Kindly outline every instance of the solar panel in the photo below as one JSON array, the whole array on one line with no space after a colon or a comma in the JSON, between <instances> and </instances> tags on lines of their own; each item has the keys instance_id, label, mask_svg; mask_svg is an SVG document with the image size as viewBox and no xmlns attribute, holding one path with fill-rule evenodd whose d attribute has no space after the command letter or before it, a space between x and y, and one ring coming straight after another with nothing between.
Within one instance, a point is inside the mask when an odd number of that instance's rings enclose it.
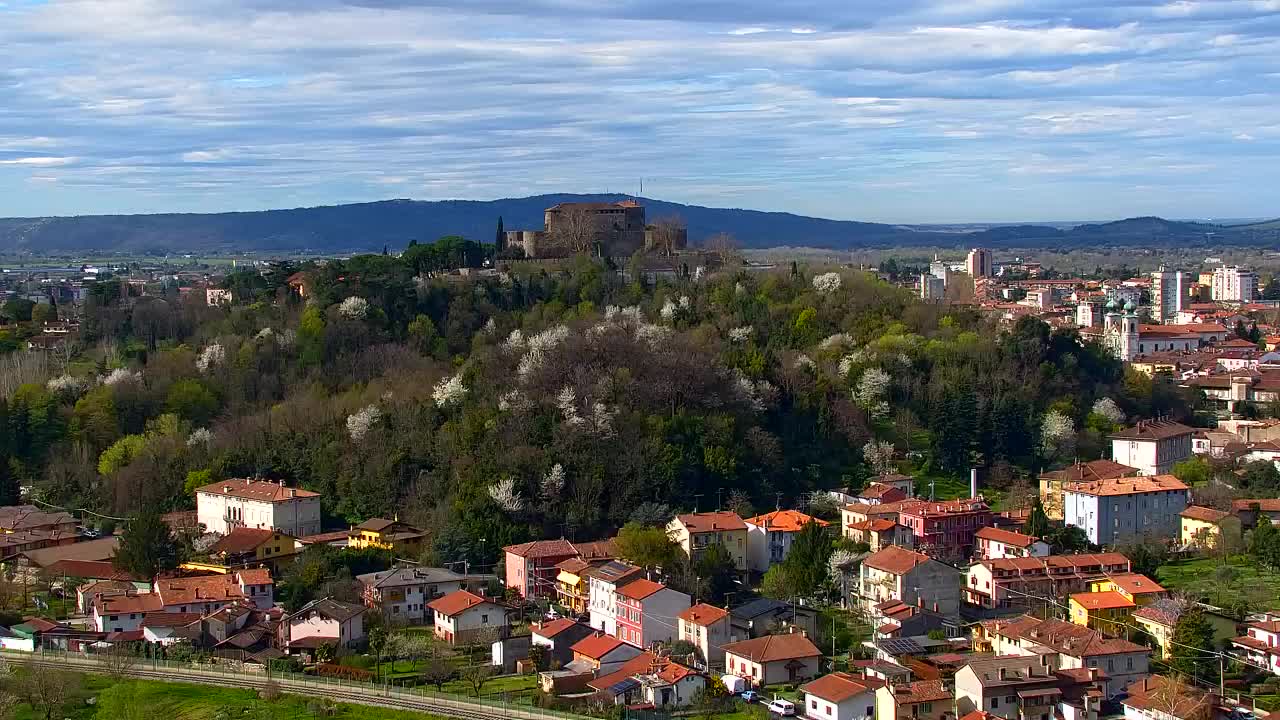
<instances>
[{"instance_id":1,"label":"solar panel","mask_svg":"<svg viewBox=\"0 0 1280 720\"><path fill-rule=\"evenodd\" d=\"M925 653L925 648L914 640L909 638L899 638L895 639L888 639L879 641L878 647L889 654L895 656L903 655L920 654Z\"/></svg>"}]
</instances>

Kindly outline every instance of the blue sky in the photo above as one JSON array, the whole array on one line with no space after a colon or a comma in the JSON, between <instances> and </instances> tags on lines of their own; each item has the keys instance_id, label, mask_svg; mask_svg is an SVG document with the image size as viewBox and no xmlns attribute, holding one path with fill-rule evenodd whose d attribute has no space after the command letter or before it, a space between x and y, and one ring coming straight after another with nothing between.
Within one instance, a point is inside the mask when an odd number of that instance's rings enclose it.
<instances>
[{"instance_id":1,"label":"blue sky","mask_svg":"<svg viewBox=\"0 0 1280 720\"><path fill-rule=\"evenodd\" d=\"M770 0L200 0L0 0L0 216L132 212L248 210L404 197L486 199L551 192L634 191L643 176L646 195L682 202L788 211L836 218L907 222L1114 218L1150 214L1178 217L1280 217L1280 0L1042 0Z\"/></svg>"}]
</instances>

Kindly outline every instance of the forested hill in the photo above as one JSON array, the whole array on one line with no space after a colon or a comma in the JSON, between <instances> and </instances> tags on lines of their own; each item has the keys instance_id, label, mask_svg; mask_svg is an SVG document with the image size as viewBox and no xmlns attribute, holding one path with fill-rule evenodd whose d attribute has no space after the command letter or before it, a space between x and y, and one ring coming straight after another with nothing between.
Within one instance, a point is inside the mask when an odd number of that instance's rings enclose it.
<instances>
[{"instance_id":1,"label":"forested hill","mask_svg":"<svg viewBox=\"0 0 1280 720\"><path fill-rule=\"evenodd\" d=\"M541 228L544 208L566 201L625 199L623 195L568 195L560 194L486 201L421 201L403 200L279 210L206 214L169 214L0 219L0 247L37 252L87 252L168 253L176 251L300 251L338 253L403 247L410 240L428 241L447 234L488 242L493 238L499 216L507 229ZM1251 244L1280 242L1280 226L1273 224L1227 227L1144 218L1078 226L1068 230L1036 225L1001 226L974 233L941 232L925 227L831 220L775 212L703 207L643 198L651 220L676 214L688 223L690 239L696 242L718 233L729 233L748 249L785 246L848 249L865 247L980 244L1027 247L1141 243L1145 246L1197 244L1209 241Z\"/></svg>"}]
</instances>

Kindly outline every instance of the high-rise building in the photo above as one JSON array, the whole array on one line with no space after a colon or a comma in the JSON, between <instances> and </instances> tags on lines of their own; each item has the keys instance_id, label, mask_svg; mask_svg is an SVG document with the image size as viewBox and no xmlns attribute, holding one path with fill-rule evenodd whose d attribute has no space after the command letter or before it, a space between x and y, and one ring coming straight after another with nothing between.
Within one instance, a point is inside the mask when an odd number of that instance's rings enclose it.
<instances>
[{"instance_id":1,"label":"high-rise building","mask_svg":"<svg viewBox=\"0 0 1280 720\"><path fill-rule=\"evenodd\" d=\"M991 251L984 248L974 248L968 254L966 264L968 273L975 279L989 277L993 276L993 263Z\"/></svg>"},{"instance_id":2,"label":"high-rise building","mask_svg":"<svg viewBox=\"0 0 1280 720\"><path fill-rule=\"evenodd\" d=\"M1152 284L1151 295L1153 310L1160 320L1174 319L1183 308L1189 293L1191 281L1189 274L1176 270L1168 270L1163 266L1158 270L1152 273Z\"/></svg>"},{"instance_id":3,"label":"high-rise building","mask_svg":"<svg viewBox=\"0 0 1280 720\"><path fill-rule=\"evenodd\" d=\"M1211 288L1212 300L1222 302L1239 302L1243 303L1252 302L1257 295L1258 279L1256 274L1252 271L1235 266L1224 265L1214 270Z\"/></svg>"},{"instance_id":4,"label":"high-rise building","mask_svg":"<svg viewBox=\"0 0 1280 720\"><path fill-rule=\"evenodd\" d=\"M930 273L920 274L920 299L926 301L940 301L944 299L945 295L946 285L945 280Z\"/></svg>"}]
</instances>

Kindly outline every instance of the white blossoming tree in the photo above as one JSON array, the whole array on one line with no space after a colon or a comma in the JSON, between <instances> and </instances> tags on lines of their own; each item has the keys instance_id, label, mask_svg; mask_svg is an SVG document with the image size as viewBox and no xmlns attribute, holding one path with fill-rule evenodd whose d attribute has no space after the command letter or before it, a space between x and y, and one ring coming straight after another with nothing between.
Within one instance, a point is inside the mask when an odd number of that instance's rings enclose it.
<instances>
[{"instance_id":1,"label":"white blossoming tree","mask_svg":"<svg viewBox=\"0 0 1280 720\"><path fill-rule=\"evenodd\" d=\"M203 372L207 372L211 369L225 362L226 354L225 347L220 344L212 344L204 348L204 349L196 361L197 369Z\"/></svg>"},{"instance_id":2,"label":"white blossoming tree","mask_svg":"<svg viewBox=\"0 0 1280 720\"><path fill-rule=\"evenodd\" d=\"M345 299L341 302L338 308L338 312L342 317L355 320L364 319L369 312L370 306L367 300L361 297L353 296Z\"/></svg>"},{"instance_id":3,"label":"white blossoming tree","mask_svg":"<svg viewBox=\"0 0 1280 720\"><path fill-rule=\"evenodd\" d=\"M753 333L753 328L749 326L734 327L728 331L729 340L733 343L740 344L748 341Z\"/></svg>"},{"instance_id":4,"label":"white blossoming tree","mask_svg":"<svg viewBox=\"0 0 1280 720\"><path fill-rule=\"evenodd\" d=\"M442 408L451 406L461 403L468 393L468 389L463 382L462 374L460 373L451 377L441 380L435 387L433 391L433 398L437 405Z\"/></svg>"},{"instance_id":5,"label":"white blossoming tree","mask_svg":"<svg viewBox=\"0 0 1280 720\"><path fill-rule=\"evenodd\" d=\"M887 396L892 380L891 376L881 368L873 367L864 371L853 393L853 398L857 404L877 418L882 417L888 413L889 409Z\"/></svg>"},{"instance_id":6,"label":"white blossoming tree","mask_svg":"<svg viewBox=\"0 0 1280 720\"><path fill-rule=\"evenodd\" d=\"M75 399L85 392L89 384L87 379L69 375L63 375L50 379L46 384L46 390L64 400Z\"/></svg>"},{"instance_id":7,"label":"white blossoming tree","mask_svg":"<svg viewBox=\"0 0 1280 720\"><path fill-rule=\"evenodd\" d=\"M355 442L360 443L372 428L381 420L381 410L375 405L370 405L347 417L346 423L349 436Z\"/></svg>"},{"instance_id":8,"label":"white blossoming tree","mask_svg":"<svg viewBox=\"0 0 1280 720\"><path fill-rule=\"evenodd\" d=\"M213 434L208 428L198 428L190 433L186 443L188 447L207 447L213 442Z\"/></svg>"},{"instance_id":9,"label":"white blossoming tree","mask_svg":"<svg viewBox=\"0 0 1280 720\"><path fill-rule=\"evenodd\" d=\"M1067 459L1074 453L1076 441L1076 432L1073 419L1058 410L1051 410L1043 416L1041 428L1041 446L1044 456L1049 459Z\"/></svg>"},{"instance_id":10,"label":"white blossoming tree","mask_svg":"<svg viewBox=\"0 0 1280 720\"><path fill-rule=\"evenodd\" d=\"M515 478L506 477L488 488L488 494L498 507L509 513L515 513L521 511L524 507L524 501L515 485Z\"/></svg>"},{"instance_id":11,"label":"white blossoming tree","mask_svg":"<svg viewBox=\"0 0 1280 720\"><path fill-rule=\"evenodd\" d=\"M122 384L139 382L142 374L122 368L117 368L103 378L102 383L109 386L113 386Z\"/></svg>"},{"instance_id":12,"label":"white blossoming tree","mask_svg":"<svg viewBox=\"0 0 1280 720\"><path fill-rule=\"evenodd\" d=\"M841 277L836 271L815 276L811 282L815 290L822 294L830 294L839 290L842 283Z\"/></svg>"},{"instance_id":13,"label":"white blossoming tree","mask_svg":"<svg viewBox=\"0 0 1280 720\"><path fill-rule=\"evenodd\" d=\"M1093 405L1091 409L1092 414L1098 415L1114 425L1123 425L1126 419L1126 415L1116 402L1111 397L1105 397L1097 400Z\"/></svg>"},{"instance_id":14,"label":"white blossoming tree","mask_svg":"<svg viewBox=\"0 0 1280 720\"><path fill-rule=\"evenodd\" d=\"M873 440L866 443L862 449L864 459L876 475L883 475L888 474L894 470L893 462L895 454L894 446L890 442Z\"/></svg>"},{"instance_id":15,"label":"white blossoming tree","mask_svg":"<svg viewBox=\"0 0 1280 720\"><path fill-rule=\"evenodd\" d=\"M541 494L544 499L549 502L553 502L559 498L566 484L566 474L564 468L560 463L556 463L542 479L540 487Z\"/></svg>"}]
</instances>

